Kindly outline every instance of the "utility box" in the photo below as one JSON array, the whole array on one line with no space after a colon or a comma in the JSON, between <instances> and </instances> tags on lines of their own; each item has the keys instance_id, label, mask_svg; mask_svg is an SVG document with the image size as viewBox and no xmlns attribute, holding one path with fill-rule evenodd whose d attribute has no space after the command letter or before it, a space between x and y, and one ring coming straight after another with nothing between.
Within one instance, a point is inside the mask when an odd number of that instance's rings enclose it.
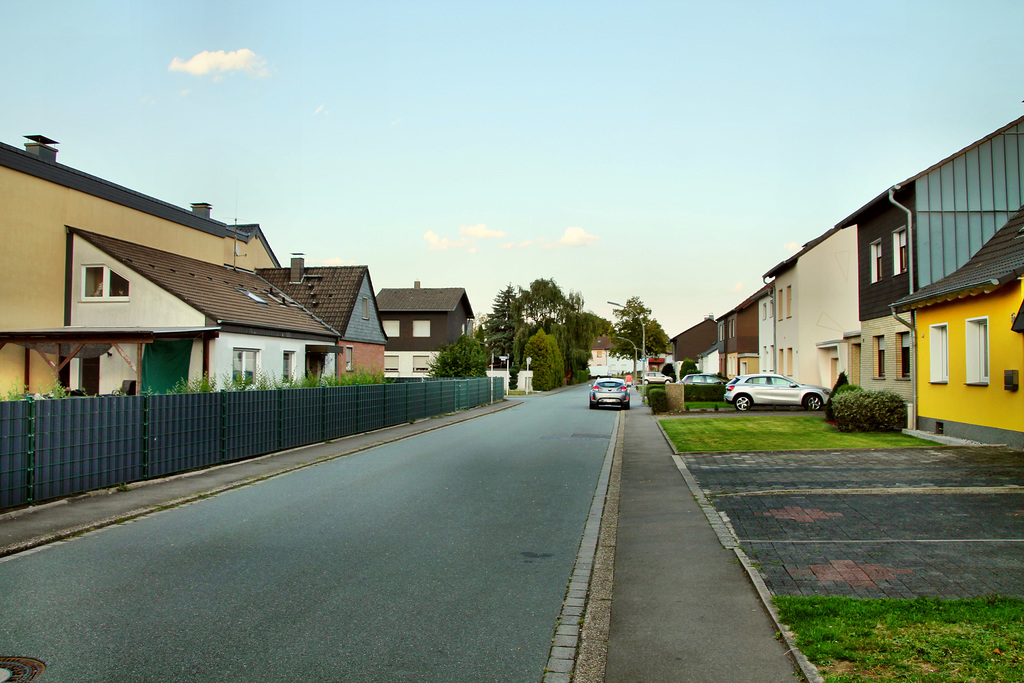
<instances>
[{"instance_id":1,"label":"utility box","mask_svg":"<svg viewBox=\"0 0 1024 683\"><path fill-rule=\"evenodd\" d=\"M1007 391L1018 391L1019 387L1019 370L1004 370L1004 389Z\"/></svg>"}]
</instances>

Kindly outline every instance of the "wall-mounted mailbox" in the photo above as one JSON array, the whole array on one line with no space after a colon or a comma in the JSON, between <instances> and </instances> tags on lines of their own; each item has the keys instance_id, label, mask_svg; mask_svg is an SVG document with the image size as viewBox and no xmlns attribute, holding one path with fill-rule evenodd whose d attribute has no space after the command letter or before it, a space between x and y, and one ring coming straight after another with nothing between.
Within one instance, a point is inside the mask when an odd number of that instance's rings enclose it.
<instances>
[{"instance_id":1,"label":"wall-mounted mailbox","mask_svg":"<svg viewBox=\"0 0 1024 683\"><path fill-rule=\"evenodd\" d=\"M1019 370L1004 370L1004 389L1008 391L1017 391L1019 388Z\"/></svg>"}]
</instances>

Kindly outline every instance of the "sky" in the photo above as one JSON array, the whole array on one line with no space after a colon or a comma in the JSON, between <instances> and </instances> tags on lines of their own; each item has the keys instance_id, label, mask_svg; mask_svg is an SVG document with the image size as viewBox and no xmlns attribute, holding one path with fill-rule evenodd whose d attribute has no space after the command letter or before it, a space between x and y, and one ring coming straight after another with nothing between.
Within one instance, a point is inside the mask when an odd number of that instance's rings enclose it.
<instances>
[{"instance_id":1,"label":"sky","mask_svg":"<svg viewBox=\"0 0 1024 683\"><path fill-rule=\"evenodd\" d=\"M612 302L639 296L670 337L738 305L762 286L764 274L879 194L1024 114L1024 4L1017 0L718 2L504 0L333 2L78 0L0 0L4 37L0 44L0 141L21 147L23 135L40 134L59 141L59 162L182 207L208 201L218 221L260 224L282 265L299 252L310 265L369 265L374 287L465 287L476 314L488 313L499 290L546 277L583 296L587 309L612 320Z\"/></svg>"}]
</instances>

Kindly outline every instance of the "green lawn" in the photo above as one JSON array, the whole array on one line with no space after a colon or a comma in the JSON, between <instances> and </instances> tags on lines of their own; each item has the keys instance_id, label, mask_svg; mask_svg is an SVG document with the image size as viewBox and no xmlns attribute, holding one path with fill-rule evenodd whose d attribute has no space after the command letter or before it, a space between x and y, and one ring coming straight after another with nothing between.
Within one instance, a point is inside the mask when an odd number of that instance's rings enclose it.
<instances>
[{"instance_id":1,"label":"green lawn","mask_svg":"<svg viewBox=\"0 0 1024 683\"><path fill-rule=\"evenodd\" d=\"M841 433L822 419L820 415L745 415L741 416L698 418L661 418L660 423L678 452L821 449L848 448L875 448L933 446L932 442L894 432L884 433Z\"/></svg>"},{"instance_id":2,"label":"green lawn","mask_svg":"<svg viewBox=\"0 0 1024 683\"><path fill-rule=\"evenodd\" d=\"M1024 681L1024 600L1013 598L983 598L971 600L884 600L831 597L780 597L774 599L782 621L796 634L798 647L820 670L826 683L852 683L862 681L939 683Z\"/></svg>"}]
</instances>

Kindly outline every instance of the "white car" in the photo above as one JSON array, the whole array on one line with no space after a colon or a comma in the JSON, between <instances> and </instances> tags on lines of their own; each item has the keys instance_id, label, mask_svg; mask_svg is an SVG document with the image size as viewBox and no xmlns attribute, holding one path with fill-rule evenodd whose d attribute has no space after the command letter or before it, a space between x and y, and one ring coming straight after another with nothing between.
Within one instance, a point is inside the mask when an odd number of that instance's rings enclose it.
<instances>
[{"instance_id":1,"label":"white car","mask_svg":"<svg viewBox=\"0 0 1024 683\"><path fill-rule=\"evenodd\" d=\"M797 383L793 379L770 373L758 373L760 374L738 375L726 384L725 401L733 404L737 410L745 411L756 405L779 405L802 406L808 410L821 410L830 395L830 389L824 387Z\"/></svg>"},{"instance_id":2,"label":"white car","mask_svg":"<svg viewBox=\"0 0 1024 683\"><path fill-rule=\"evenodd\" d=\"M643 378L643 384L664 384L671 383L672 379L668 376L660 372L655 371L645 372Z\"/></svg>"}]
</instances>

